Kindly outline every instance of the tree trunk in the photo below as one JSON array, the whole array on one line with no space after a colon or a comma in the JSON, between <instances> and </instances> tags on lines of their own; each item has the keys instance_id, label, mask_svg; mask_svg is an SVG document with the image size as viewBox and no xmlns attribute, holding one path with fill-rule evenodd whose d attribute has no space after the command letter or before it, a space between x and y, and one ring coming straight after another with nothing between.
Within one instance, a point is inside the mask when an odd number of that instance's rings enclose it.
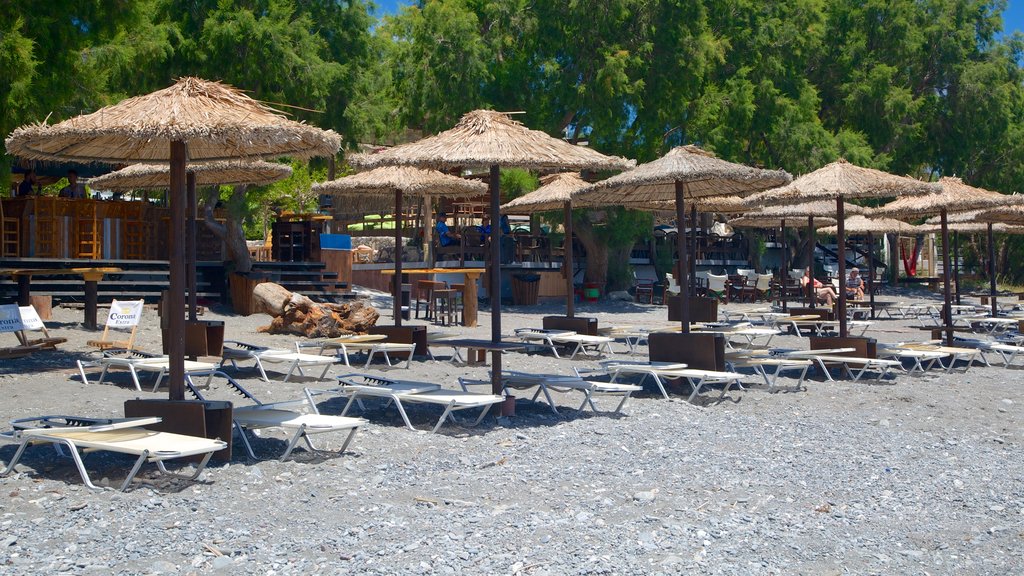
<instances>
[{"instance_id":1,"label":"tree trunk","mask_svg":"<svg viewBox=\"0 0 1024 576\"><path fill-rule=\"evenodd\" d=\"M1009 255L1009 247L1010 249L1008 238L1005 236L998 241L999 253L998 260L997 279L999 275L1007 276L1010 272Z\"/></svg>"},{"instance_id":2,"label":"tree trunk","mask_svg":"<svg viewBox=\"0 0 1024 576\"><path fill-rule=\"evenodd\" d=\"M607 282L608 270L608 251L607 244L598 238L598 232L586 218L575 218L573 222L574 232L586 251L586 267L584 281L597 283L603 285Z\"/></svg>"},{"instance_id":3,"label":"tree trunk","mask_svg":"<svg viewBox=\"0 0 1024 576\"><path fill-rule=\"evenodd\" d=\"M360 300L347 304L317 303L300 294L290 292L278 285L271 283L263 283L258 285L254 291L254 298L260 310L272 316L273 320L269 326L261 327L258 331L274 334L290 334L301 335L311 338L335 338L346 334L365 333L375 324L379 317L378 310Z\"/></svg>"},{"instance_id":4,"label":"tree trunk","mask_svg":"<svg viewBox=\"0 0 1024 576\"><path fill-rule=\"evenodd\" d=\"M632 286L631 269L629 262L632 246L626 247L614 247L606 249L608 255L605 260L606 264L607 292L626 290Z\"/></svg>"},{"instance_id":5,"label":"tree trunk","mask_svg":"<svg viewBox=\"0 0 1024 576\"><path fill-rule=\"evenodd\" d=\"M227 251L226 260L231 263L234 272L245 273L252 271L252 260L245 239L243 224L244 214L240 207L244 205L246 186L235 186L232 193L227 219L224 224L217 222L214 216L214 211L219 195L218 187L209 188L204 199L204 223L208 229L224 242Z\"/></svg>"},{"instance_id":6,"label":"tree trunk","mask_svg":"<svg viewBox=\"0 0 1024 576\"><path fill-rule=\"evenodd\" d=\"M887 237L889 249L889 278L890 286L894 287L898 285L899 271L901 263L898 244L898 235L894 233L888 233Z\"/></svg>"}]
</instances>

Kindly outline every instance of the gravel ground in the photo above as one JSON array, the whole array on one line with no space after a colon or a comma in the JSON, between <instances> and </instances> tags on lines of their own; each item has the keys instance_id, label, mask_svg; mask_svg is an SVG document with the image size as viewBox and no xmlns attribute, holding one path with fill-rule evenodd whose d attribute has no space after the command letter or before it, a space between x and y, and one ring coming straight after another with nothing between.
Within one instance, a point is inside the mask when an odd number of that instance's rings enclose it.
<instances>
[{"instance_id":1,"label":"gravel ground","mask_svg":"<svg viewBox=\"0 0 1024 576\"><path fill-rule=\"evenodd\" d=\"M263 461L248 461L239 446L230 465L211 465L200 483L168 483L149 473L127 493L86 490L71 464L42 447L29 450L16 472L0 481L0 574L542 574L1020 574L1024 569L1024 452L1021 447L1024 395L1020 370L976 367L964 373L898 377L883 383L809 381L806 391L771 393L751 375L745 390L699 406L646 394L634 399L622 415L575 413L578 397L560 397L561 415L521 399L514 418L488 418L477 428L446 425L439 434L408 432L394 411L372 408L364 415L371 421L345 454L296 452L295 460L278 463L282 434L267 433L255 446ZM80 383L73 366L95 334L81 329L81 311L57 308L50 332L70 339L59 351L0 363L0 420L43 414L119 416L125 399L161 395L135 392L124 372L103 385ZM579 310L605 324L664 325L664 307L606 302ZM414 362L412 368L370 372L455 386L457 375L486 378L486 369L442 362ZM236 317L212 310L204 318L226 320L228 338L289 348L293 338L254 333L268 316ZM559 360L543 354L507 354L507 368L571 374L573 366L596 367L596 360ZM264 401L294 398L313 380L265 384L245 370L240 381ZM131 460L114 455L94 454L85 459L94 479L118 485ZM558 303L503 311L504 329L539 325L541 316L562 311ZM884 342L923 338L909 321L881 320L869 334ZM137 341L142 349L159 349L158 317L148 309ZM420 428L433 424L438 409L414 407L410 415ZM489 316L481 313L481 326L464 332L489 337ZM795 337L781 337L772 345L806 347ZM209 397L230 400L228 393L214 385ZM0 446L0 461L9 461L15 448ZM338 447L340 438L320 438L322 447Z\"/></svg>"}]
</instances>

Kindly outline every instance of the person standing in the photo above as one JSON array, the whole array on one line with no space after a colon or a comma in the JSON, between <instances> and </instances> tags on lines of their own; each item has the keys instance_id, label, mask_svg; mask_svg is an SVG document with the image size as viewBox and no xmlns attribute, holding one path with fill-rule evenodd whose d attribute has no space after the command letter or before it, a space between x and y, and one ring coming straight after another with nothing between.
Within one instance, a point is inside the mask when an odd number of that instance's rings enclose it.
<instances>
[{"instance_id":1,"label":"person standing","mask_svg":"<svg viewBox=\"0 0 1024 576\"><path fill-rule=\"evenodd\" d=\"M34 194L33 187L36 183L34 170L30 169L24 173L23 181L18 185L17 192L17 196L21 197L24 196L29 196Z\"/></svg>"},{"instance_id":2,"label":"person standing","mask_svg":"<svg viewBox=\"0 0 1024 576\"><path fill-rule=\"evenodd\" d=\"M82 199L87 198L87 195L85 185L78 182L78 173L73 169L69 169L67 173L67 177L69 184L60 190L58 196L64 198L73 198Z\"/></svg>"}]
</instances>

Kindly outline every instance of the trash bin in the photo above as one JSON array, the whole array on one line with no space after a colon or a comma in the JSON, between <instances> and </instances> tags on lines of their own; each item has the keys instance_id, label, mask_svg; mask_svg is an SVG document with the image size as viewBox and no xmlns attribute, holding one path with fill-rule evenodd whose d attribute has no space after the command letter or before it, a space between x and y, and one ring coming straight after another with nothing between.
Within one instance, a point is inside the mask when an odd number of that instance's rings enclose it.
<instances>
[{"instance_id":1,"label":"trash bin","mask_svg":"<svg viewBox=\"0 0 1024 576\"><path fill-rule=\"evenodd\" d=\"M583 295L584 300L588 302L597 302L600 296L600 283L589 282L584 284Z\"/></svg>"},{"instance_id":2,"label":"trash bin","mask_svg":"<svg viewBox=\"0 0 1024 576\"><path fill-rule=\"evenodd\" d=\"M540 276L537 274L514 274L512 279L513 301L516 305L536 305L538 301L539 284Z\"/></svg>"},{"instance_id":3,"label":"trash bin","mask_svg":"<svg viewBox=\"0 0 1024 576\"><path fill-rule=\"evenodd\" d=\"M402 320L410 320L410 315L411 299L412 285L409 283L401 283L401 290L400 305Z\"/></svg>"}]
</instances>

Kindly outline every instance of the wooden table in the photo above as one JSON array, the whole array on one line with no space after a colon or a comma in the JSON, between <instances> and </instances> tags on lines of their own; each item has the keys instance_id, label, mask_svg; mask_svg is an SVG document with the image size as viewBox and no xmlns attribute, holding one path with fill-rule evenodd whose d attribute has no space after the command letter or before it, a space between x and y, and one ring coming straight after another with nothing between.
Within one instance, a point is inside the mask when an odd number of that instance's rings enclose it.
<instances>
[{"instance_id":1,"label":"wooden table","mask_svg":"<svg viewBox=\"0 0 1024 576\"><path fill-rule=\"evenodd\" d=\"M477 327L478 313L478 299L477 279L487 270L483 268L414 268L410 269L402 268L402 276L420 274L424 275L445 274L463 274L465 278L463 293L463 325L469 327ZM391 275L395 273L394 269L385 269L380 271L383 275ZM395 298L401 298L399 293Z\"/></svg>"},{"instance_id":2,"label":"wooden table","mask_svg":"<svg viewBox=\"0 0 1024 576\"><path fill-rule=\"evenodd\" d=\"M85 328L93 330L97 328L98 288L98 283L106 273L119 273L123 271L120 267L83 267L81 268L44 269L18 269L0 270L0 275L9 275L17 279L19 294L19 305L26 306L30 305L31 282L31 276L80 276L85 282L85 305L84 324Z\"/></svg>"}]
</instances>

